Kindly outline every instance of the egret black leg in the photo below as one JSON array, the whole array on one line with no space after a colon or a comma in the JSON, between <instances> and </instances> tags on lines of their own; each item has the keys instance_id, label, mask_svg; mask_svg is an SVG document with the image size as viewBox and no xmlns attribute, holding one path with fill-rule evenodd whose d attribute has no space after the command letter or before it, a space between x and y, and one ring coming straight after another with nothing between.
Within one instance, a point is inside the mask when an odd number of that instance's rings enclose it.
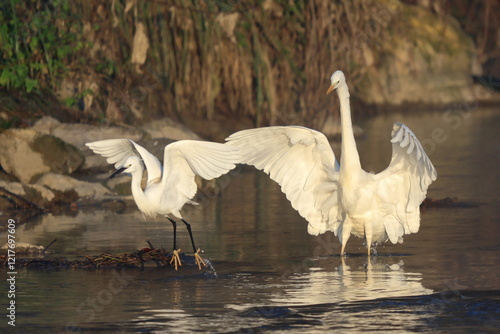
<instances>
[{"instance_id":1,"label":"egret black leg","mask_svg":"<svg viewBox=\"0 0 500 334\"><path fill-rule=\"evenodd\" d=\"M168 217L166 218L172 223L173 227L173 249L175 250L177 249L176 244L176 221Z\"/></svg>"},{"instance_id":2,"label":"egret black leg","mask_svg":"<svg viewBox=\"0 0 500 334\"><path fill-rule=\"evenodd\" d=\"M191 226L188 222L183 219L181 219L184 224L185 224L190 236L190 237L194 252L195 262L199 269L201 270L201 269L202 264L205 268L206 266L206 264L199 254L201 251L201 250L196 248L193 237L192 233Z\"/></svg>"},{"instance_id":3,"label":"egret black leg","mask_svg":"<svg viewBox=\"0 0 500 334\"><path fill-rule=\"evenodd\" d=\"M183 219L181 219L184 224L185 224L190 236L191 241L193 249L196 254L197 250L197 249L195 245L192 233L191 226L188 222Z\"/></svg>"},{"instance_id":4,"label":"egret black leg","mask_svg":"<svg viewBox=\"0 0 500 334\"><path fill-rule=\"evenodd\" d=\"M172 223L173 227L173 248L172 257L170 261L170 264L174 263L175 270L177 270L179 266L183 265L182 264L179 255L180 249L177 249L176 242L176 225L177 227L176 221L168 217L166 218Z\"/></svg>"}]
</instances>

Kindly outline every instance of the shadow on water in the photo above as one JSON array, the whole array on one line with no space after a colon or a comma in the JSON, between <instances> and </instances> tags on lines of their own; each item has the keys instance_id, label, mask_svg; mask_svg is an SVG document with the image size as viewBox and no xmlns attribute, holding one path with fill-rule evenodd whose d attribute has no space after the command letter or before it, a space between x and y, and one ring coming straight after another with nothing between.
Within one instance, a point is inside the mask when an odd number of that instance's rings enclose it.
<instances>
[{"instance_id":1,"label":"shadow on water","mask_svg":"<svg viewBox=\"0 0 500 334\"><path fill-rule=\"evenodd\" d=\"M458 126L456 122L448 124L442 113L423 114L418 116L395 115L378 117L363 125L367 140L359 140L358 145L364 169L377 171L383 169L390 161L389 135L393 120L397 119L407 124L424 144L440 176L427 192L431 199L456 198L459 202L477 204L468 207L424 208L419 233L405 236L404 244L377 246L377 255L367 259L361 240L352 236L347 246L348 257L339 257L340 245L332 232L316 237L306 234L307 224L292 208L278 187L262 173L244 169L231 174L221 194L185 211L184 216L191 223L196 241L205 251L204 256L211 261L212 269L199 271L196 267L185 265L177 273L167 266L162 268L87 270L45 270L19 269L16 278L16 328L9 327L4 320L0 322L0 332L39 333L180 333L203 332L237 333L274 332L305 332L309 333L377 331L388 332L497 332L500 324L499 220L498 168L500 156L498 142L499 112L487 110L471 114ZM49 255L76 258L103 253L131 252L146 247L149 239L156 247L171 248L171 225L161 219L145 221L140 213L119 214L103 211L80 212L74 217L45 215L16 228L16 241L45 246L57 237ZM178 244L189 251L190 242L186 232L179 229ZM433 130L441 128L439 138L433 137ZM5 283L6 271L0 271L0 277ZM2 292L2 304L9 302ZM0 240L7 240L3 232Z\"/></svg>"}]
</instances>

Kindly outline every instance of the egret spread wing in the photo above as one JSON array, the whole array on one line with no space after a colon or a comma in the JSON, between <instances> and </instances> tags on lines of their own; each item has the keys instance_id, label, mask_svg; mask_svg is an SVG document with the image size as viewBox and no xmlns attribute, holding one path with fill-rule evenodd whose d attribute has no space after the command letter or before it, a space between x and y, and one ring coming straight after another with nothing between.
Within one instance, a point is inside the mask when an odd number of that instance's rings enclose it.
<instances>
[{"instance_id":1,"label":"egret spread wing","mask_svg":"<svg viewBox=\"0 0 500 334\"><path fill-rule=\"evenodd\" d=\"M210 180L220 176L235 168L236 164L240 162L241 157L238 149L224 144L218 143L189 140L183 140L171 144L165 147L164 154L164 167L165 175L162 181L164 189L169 190L176 189L179 196L183 196L187 199L193 198L196 193L197 187L195 180L195 175L198 175L205 179Z\"/></svg>"},{"instance_id":2,"label":"egret spread wing","mask_svg":"<svg viewBox=\"0 0 500 334\"><path fill-rule=\"evenodd\" d=\"M140 157L144 163L148 173L148 184L152 181L161 178L162 172L162 166L158 159L144 148L133 141L128 139L111 139L92 142L86 144L93 152L107 158L107 162L114 165L116 169L122 168L127 158L134 155Z\"/></svg>"},{"instance_id":3,"label":"egret spread wing","mask_svg":"<svg viewBox=\"0 0 500 334\"><path fill-rule=\"evenodd\" d=\"M309 223L308 230L309 234L317 235L329 230L336 223L338 215L337 192L339 167L334 154L326 137L321 133L307 128L296 126L279 126L245 130L233 134L227 138L227 145L236 146L241 150L242 158L241 162L252 165L268 174L270 178L278 183L292 205Z\"/></svg>"},{"instance_id":4,"label":"egret spread wing","mask_svg":"<svg viewBox=\"0 0 500 334\"><path fill-rule=\"evenodd\" d=\"M408 234L418 232L420 221L419 206L426 196L427 188L437 177L437 173L429 158L426 154L421 144L413 133L408 127L401 123L396 122L393 127L391 137L391 141L393 149L391 163L387 169L376 175L379 185L377 190L377 194L386 207L385 211L393 216L387 218L384 223L389 238L393 243L397 242L398 238L404 233Z\"/></svg>"}]
</instances>

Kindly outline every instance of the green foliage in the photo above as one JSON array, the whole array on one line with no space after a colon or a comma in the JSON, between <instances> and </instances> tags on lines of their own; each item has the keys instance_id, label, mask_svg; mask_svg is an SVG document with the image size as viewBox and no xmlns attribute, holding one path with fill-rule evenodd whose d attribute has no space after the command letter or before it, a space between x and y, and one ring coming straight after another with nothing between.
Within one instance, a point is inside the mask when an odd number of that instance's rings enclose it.
<instances>
[{"instance_id":1,"label":"green foliage","mask_svg":"<svg viewBox=\"0 0 500 334\"><path fill-rule=\"evenodd\" d=\"M5 0L0 3L0 85L7 88L30 92L41 87L54 88L67 69L67 65L75 53L84 46L76 39L79 28L76 18L71 12L69 5L69 0Z\"/></svg>"},{"instance_id":2,"label":"green foliage","mask_svg":"<svg viewBox=\"0 0 500 334\"><path fill-rule=\"evenodd\" d=\"M117 64L113 61L106 59L104 59L97 63L94 68L95 72L103 75L109 78L114 78L117 72Z\"/></svg>"},{"instance_id":3,"label":"green foliage","mask_svg":"<svg viewBox=\"0 0 500 334\"><path fill-rule=\"evenodd\" d=\"M77 102L81 99L88 95L95 95L95 91L94 93L91 89L86 89L82 92L72 97L69 97L67 98L63 101L64 105L68 107L72 107L76 106Z\"/></svg>"}]
</instances>

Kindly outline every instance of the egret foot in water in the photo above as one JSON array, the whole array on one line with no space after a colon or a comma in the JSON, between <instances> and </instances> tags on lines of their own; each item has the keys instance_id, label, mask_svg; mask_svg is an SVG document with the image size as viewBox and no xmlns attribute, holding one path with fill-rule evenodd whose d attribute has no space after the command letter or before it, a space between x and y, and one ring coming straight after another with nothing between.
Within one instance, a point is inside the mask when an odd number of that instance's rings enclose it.
<instances>
[{"instance_id":1,"label":"egret foot in water","mask_svg":"<svg viewBox=\"0 0 500 334\"><path fill-rule=\"evenodd\" d=\"M192 233L191 226L186 220L182 219L180 220L185 224L189 234L193 249L194 254L195 262L200 271L202 265L206 268L206 264L202 257L198 254L201 252L201 248L196 248L193 237ZM177 265L182 265L178 254L181 250L176 250L176 237L177 225L176 221L168 217L166 218L172 223L173 227L173 241L174 247L173 256L171 262L174 262L176 265L176 271L177 269Z\"/></svg>"},{"instance_id":2,"label":"egret foot in water","mask_svg":"<svg viewBox=\"0 0 500 334\"><path fill-rule=\"evenodd\" d=\"M182 264L179 255L181 249L176 250L174 249L172 253L172 257L170 261L170 264L174 263L174 266L175 270L178 270L178 267L183 265Z\"/></svg>"},{"instance_id":3,"label":"egret foot in water","mask_svg":"<svg viewBox=\"0 0 500 334\"><path fill-rule=\"evenodd\" d=\"M206 266L206 264L204 260L199 254L201 251L201 250L199 247L198 250L194 253L195 261L195 262L198 266L199 270L201 270L201 266L202 264L205 268Z\"/></svg>"}]
</instances>

